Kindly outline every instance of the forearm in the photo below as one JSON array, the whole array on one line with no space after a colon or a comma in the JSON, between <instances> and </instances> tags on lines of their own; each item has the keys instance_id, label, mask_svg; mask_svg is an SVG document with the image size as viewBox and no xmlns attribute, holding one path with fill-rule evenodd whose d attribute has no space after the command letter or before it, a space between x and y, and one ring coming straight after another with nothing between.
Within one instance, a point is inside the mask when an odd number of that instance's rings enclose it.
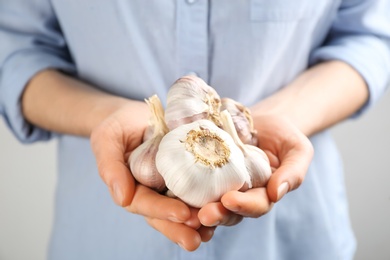
<instances>
[{"instance_id":1,"label":"forearm","mask_svg":"<svg viewBox=\"0 0 390 260\"><path fill-rule=\"evenodd\" d=\"M305 135L309 136L335 124L351 115L364 105L368 98L368 89L364 80L352 67L340 61L330 61L315 66L306 71L290 84L278 92L255 105L252 109L254 118L259 115L270 114L279 115L285 117L294 123Z\"/></svg>"},{"instance_id":2,"label":"forearm","mask_svg":"<svg viewBox=\"0 0 390 260\"><path fill-rule=\"evenodd\" d=\"M124 106L132 106L136 109L141 106L141 102L133 101L123 98L111 95L98 90L83 82L54 70L47 70L38 74L30 81L25 90L22 99L22 108L24 116L31 123L45 129L57 132L85 136L89 136L94 128L104 119L110 114Z\"/></svg>"}]
</instances>

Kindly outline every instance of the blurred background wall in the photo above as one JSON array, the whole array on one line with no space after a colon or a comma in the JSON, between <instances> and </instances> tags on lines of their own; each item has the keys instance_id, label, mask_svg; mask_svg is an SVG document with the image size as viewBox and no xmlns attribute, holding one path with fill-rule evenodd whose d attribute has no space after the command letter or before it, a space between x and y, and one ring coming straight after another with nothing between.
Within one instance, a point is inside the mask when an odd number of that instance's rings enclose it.
<instances>
[{"instance_id":1,"label":"blurred background wall","mask_svg":"<svg viewBox=\"0 0 390 260\"><path fill-rule=\"evenodd\" d=\"M337 126L332 129L345 163L347 190L350 201L350 211L352 222L358 242L357 260L373 259L378 260L390 260L390 254L390 111L390 94L386 94L376 106L363 116L356 120L350 120ZM5 126L4 122L0 118L0 260L36 260L45 259L47 246L52 222L54 202L53 198L56 182L56 145L55 141L30 145L22 145L18 143Z\"/></svg>"}]
</instances>

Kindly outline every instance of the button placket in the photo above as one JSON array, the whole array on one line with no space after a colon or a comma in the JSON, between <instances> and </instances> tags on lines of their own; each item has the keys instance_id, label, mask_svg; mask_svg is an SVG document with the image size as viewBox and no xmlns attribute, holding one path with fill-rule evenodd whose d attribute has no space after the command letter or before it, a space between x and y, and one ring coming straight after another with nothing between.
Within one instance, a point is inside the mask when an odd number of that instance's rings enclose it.
<instances>
[{"instance_id":1,"label":"button placket","mask_svg":"<svg viewBox=\"0 0 390 260\"><path fill-rule=\"evenodd\" d=\"M208 1L204 0L179 0L177 3L177 40L178 60L179 72L180 76L188 74L195 74L207 81L208 73Z\"/></svg>"}]
</instances>

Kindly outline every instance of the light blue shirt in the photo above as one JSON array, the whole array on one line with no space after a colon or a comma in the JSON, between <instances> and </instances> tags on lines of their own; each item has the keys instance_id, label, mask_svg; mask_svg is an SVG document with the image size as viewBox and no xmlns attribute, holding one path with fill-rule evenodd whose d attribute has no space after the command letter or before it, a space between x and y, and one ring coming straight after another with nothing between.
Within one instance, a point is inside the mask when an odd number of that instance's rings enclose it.
<instances>
[{"instance_id":1,"label":"light blue shirt","mask_svg":"<svg viewBox=\"0 0 390 260\"><path fill-rule=\"evenodd\" d=\"M133 215L114 205L107 189L98 175L89 140L78 137L54 134L29 124L23 119L20 106L21 93L29 79L39 71L48 68L56 68L72 74L108 92L134 99L143 99L155 94L165 101L168 87L179 77L192 72L203 78L224 97L231 97L249 106L272 94L284 86L309 66L321 61L336 59L345 61L361 73L369 86L370 98L363 110L373 104L382 94L389 80L390 70L390 1L386 0L244 0L165 0L132 1L120 0L0 0L0 112L18 139L24 142L43 140L56 136L59 140L59 169L54 223L49 250L49 259L225 259L310 260L353 259L355 241L350 224L340 156L329 134L322 132L311 138L315 151L315 156L302 186L285 196L267 215L257 219L247 219L233 227L218 227L212 240L204 244L195 252L189 254L147 225L141 216Z\"/></svg>"}]
</instances>

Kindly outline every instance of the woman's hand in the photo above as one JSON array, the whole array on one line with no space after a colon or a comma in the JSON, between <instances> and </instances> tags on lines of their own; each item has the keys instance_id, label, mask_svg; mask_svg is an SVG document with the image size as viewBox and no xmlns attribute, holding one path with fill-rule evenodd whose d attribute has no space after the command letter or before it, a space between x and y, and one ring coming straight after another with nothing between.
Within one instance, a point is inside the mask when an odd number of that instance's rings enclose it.
<instances>
[{"instance_id":1,"label":"woman's hand","mask_svg":"<svg viewBox=\"0 0 390 260\"><path fill-rule=\"evenodd\" d=\"M116 96L106 93L84 82L55 70L48 69L37 74L29 83L24 92L22 99L23 114L29 122L51 131L68 134L90 137L92 148L96 158L99 172L103 180L107 185L115 202L129 211L144 216L151 225L173 241L188 250L194 250L200 245L201 241L208 241L213 234L214 228L202 227L196 216L197 210L192 209L180 201L166 197L136 183L131 174L127 164L128 156L141 142L149 117L149 109L145 103Z\"/></svg>"},{"instance_id":2,"label":"woman's hand","mask_svg":"<svg viewBox=\"0 0 390 260\"><path fill-rule=\"evenodd\" d=\"M199 217L202 224L208 226L217 223L232 225L240 221L239 216L258 217L268 212L274 203L278 201L288 192L298 188L304 178L313 155L313 148L306 136L310 136L331 126L353 114L367 102L368 96L368 89L362 76L351 66L341 61L328 61L316 65L302 72L298 77L285 87L256 104L251 110L255 125L258 132L259 147L265 151L269 158L274 171L266 188L257 188L242 192L235 191L229 192L223 196L220 203L209 204L200 210Z\"/></svg>"},{"instance_id":3,"label":"woman's hand","mask_svg":"<svg viewBox=\"0 0 390 260\"><path fill-rule=\"evenodd\" d=\"M132 101L128 106L124 106L113 113L108 117L92 131L91 138L91 143L93 151L96 157L99 173L101 177L108 187L113 199L118 205L123 207L130 212L144 216L149 224L171 240L187 250L192 251L199 247L200 243L210 240L214 232L214 228L206 227L202 226L197 217L198 210L190 207L181 201L164 196L136 182L132 176L127 163L129 156L133 150L141 144L144 131L145 131L149 117L148 109L145 103Z\"/></svg>"},{"instance_id":4,"label":"woman's hand","mask_svg":"<svg viewBox=\"0 0 390 260\"><path fill-rule=\"evenodd\" d=\"M273 172L266 188L254 188L244 192L236 191L231 191L227 193L221 198L221 202L211 203L205 206L200 210L198 215L201 223L206 226L225 225L233 225L239 223L243 217L252 217L256 218L265 214L271 210L273 204L281 199L286 193L299 187L303 180L312 158L313 154L313 149L311 144L307 137L296 127L289 121L282 117L274 115L260 115L254 117L255 126L258 132L259 147L267 153Z\"/></svg>"}]
</instances>

